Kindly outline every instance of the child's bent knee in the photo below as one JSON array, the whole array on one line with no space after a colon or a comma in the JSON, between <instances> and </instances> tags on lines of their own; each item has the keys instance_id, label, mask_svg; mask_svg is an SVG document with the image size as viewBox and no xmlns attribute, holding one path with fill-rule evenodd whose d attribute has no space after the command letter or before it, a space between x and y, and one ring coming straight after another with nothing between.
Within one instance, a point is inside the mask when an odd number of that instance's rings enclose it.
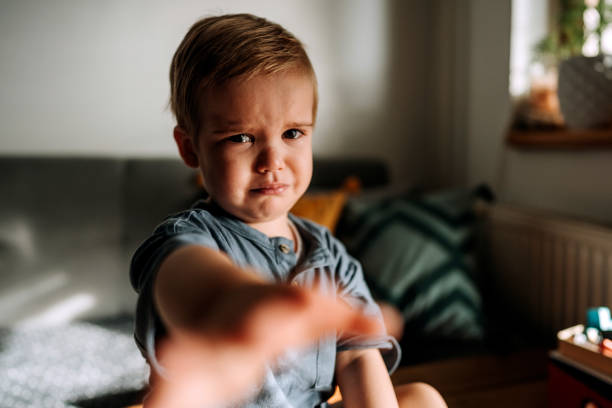
<instances>
[{"instance_id":1,"label":"child's bent knee","mask_svg":"<svg viewBox=\"0 0 612 408\"><path fill-rule=\"evenodd\" d=\"M448 408L441 394L432 386L426 383L420 382L413 383L400 385L395 387L395 390L398 402L400 408L404 407L417 406L436 408Z\"/></svg>"}]
</instances>

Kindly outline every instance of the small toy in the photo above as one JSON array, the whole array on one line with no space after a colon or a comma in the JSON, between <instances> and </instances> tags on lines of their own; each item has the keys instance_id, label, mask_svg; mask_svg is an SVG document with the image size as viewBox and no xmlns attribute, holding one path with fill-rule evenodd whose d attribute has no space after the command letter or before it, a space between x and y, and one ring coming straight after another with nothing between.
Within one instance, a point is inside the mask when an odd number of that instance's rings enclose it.
<instances>
[{"instance_id":1,"label":"small toy","mask_svg":"<svg viewBox=\"0 0 612 408\"><path fill-rule=\"evenodd\" d=\"M609 308L604 306L605 307L599 307L589 308L587 311L587 323L586 328L593 327L601 331L601 332L612 331L612 321Z\"/></svg>"}]
</instances>

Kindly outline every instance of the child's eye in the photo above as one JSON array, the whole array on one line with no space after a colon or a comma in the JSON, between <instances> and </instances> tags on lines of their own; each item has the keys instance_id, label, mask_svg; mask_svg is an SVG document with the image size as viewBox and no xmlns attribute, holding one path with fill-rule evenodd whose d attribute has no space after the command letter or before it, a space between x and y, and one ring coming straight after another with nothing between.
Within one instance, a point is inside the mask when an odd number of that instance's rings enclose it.
<instances>
[{"instance_id":1,"label":"child's eye","mask_svg":"<svg viewBox=\"0 0 612 408\"><path fill-rule=\"evenodd\" d=\"M290 129L286 131L285 131L283 135L284 138L291 139L297 139L304 135L305 134L301 131L297 129Z\"/></svg>"},{"instance_id":2,"label":"child's eye","mask_svg":"<svg viewBox=\"0 0 612 408\"><path fill-rule=\"evenodd\" d=\"M228 137L227 140L234 143L249 143L253 142L253 137L249 135L242 133L243 134L239 134Z\"/></svg>"}]
</instances>

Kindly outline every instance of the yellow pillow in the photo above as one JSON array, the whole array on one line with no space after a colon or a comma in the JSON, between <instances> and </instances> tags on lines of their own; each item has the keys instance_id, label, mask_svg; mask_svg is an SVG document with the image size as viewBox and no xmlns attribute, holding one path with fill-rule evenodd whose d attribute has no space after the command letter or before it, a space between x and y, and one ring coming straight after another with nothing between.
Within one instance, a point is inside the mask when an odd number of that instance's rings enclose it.
<instances>
[{"instance_id":1,"label":"yellow pillow","mask_svg":"<svg viewBox=\"0 0 612 408\"><path fill-rule=\"evenodd\" d=\"M326 227L333 233L334 232L347 199L350 194L360 191L360 181L355 177L348 177L341 188L330 192L306 194L299 199L291 210L294 215L308 219Z\"/></svg>"}]
</instances>

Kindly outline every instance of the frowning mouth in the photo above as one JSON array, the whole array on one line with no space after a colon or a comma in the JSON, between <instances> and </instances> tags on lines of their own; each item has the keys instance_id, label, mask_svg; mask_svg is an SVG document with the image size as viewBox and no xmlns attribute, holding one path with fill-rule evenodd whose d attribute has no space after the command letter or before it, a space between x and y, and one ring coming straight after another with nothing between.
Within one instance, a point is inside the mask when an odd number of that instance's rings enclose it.
<instances>
[{"instance_id":1,"label":"frowning mouth","mask_svg":"<svg viewBox=\"0 0 612 408\"><path fill-rule=\"evenodd\" d=\"M258 194L267 195L276 195L281 194L287 190L289 185L285 184L268 184L270 185L266 185L252 189L251 188L251 192Z\"/></svg>"}]
</instances>

